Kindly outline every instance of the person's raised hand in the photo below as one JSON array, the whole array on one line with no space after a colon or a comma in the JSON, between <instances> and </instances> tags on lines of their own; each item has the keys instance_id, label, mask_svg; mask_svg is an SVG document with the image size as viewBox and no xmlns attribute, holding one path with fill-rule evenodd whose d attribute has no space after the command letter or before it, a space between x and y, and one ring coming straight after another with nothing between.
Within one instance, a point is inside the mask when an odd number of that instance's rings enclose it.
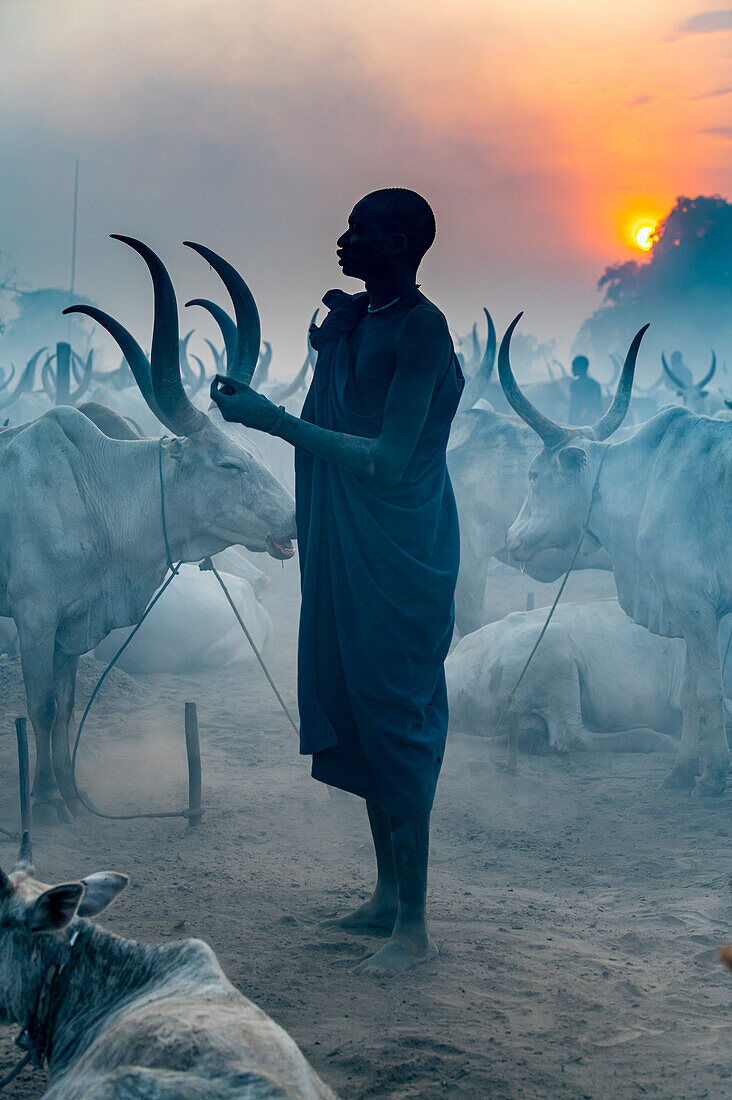
<instances>
[{"instance_id":1,"label":"person's raised hand","mask_svg":"<svg viewBox=\"0 0 732 1100\"><path fill-rule=\"evenodd\" d=\"M248 427L265 431L269 431L275 423L279 413L278 407L248 385L228 376L216 375L211 384L210 396L221 412L223 418L228 422L240 423Z\"/></svg>"}]
</instances>

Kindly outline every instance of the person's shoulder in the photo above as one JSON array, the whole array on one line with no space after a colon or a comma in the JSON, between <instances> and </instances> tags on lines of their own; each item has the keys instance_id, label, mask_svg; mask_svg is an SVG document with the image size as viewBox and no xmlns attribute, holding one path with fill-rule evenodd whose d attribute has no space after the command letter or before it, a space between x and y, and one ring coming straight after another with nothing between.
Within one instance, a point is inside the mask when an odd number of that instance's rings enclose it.
<instances>
[{"instance_id":1,"label":"person's shoulder","mask_svg":"<svg viewBox=\"0 0 732 1100\"><path fill-rule=\"evenodd\" d=\"M432 302L422 294L418 293L415 302L402 319L400 327L400 336L428 336L433 338L443 336L450 340L448 323L442 311Z\"/></svg>"}]
</instances>

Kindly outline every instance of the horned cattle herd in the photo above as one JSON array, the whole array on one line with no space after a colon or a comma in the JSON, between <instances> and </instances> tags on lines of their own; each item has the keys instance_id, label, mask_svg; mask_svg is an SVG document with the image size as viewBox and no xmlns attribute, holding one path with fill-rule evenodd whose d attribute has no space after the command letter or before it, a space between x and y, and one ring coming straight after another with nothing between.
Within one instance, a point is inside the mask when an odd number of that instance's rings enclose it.
<instances>
[{"instance_id":1,"label":"horned cattle herd","mask_svg":"<svg viewBox=\"0 0 732 1100\"><path fill-rule=\"evenodd\" d=\"M508 712L518 721L520 748L547 753L594 749L674 754L664 786L713 798L722 795L730 768L732 668L728 655L732 604L732 425L723 392L710 389L717 357L698 383L673 355L652 387L634 392L634 375L645 329L632 336L624 362L614 362L609 407L595 424L568 427L569 379L556 362L547 381L519 387L511 366L512 321L498 349L494 323L486 309L488 336L483 346L476 327L456 348L468 380L450 438L448 462L461 520L461 564L456 600L456 641L446 667L454 728L484 737L505 738ZM253 385L297 415L316 362L308 342L303 365L290 382L271 379L272 345L262 342L257 304L232 265L202 245L189 245L221 276L235 316L205 297L187 303L214 318L224 350L208 340L207 362L189 351L190 333L181 340L174 287L159 256L137 239L118 237L146 263L154 289L154 324L149 359L128 329L96 307L76 305L65 312L86 314L115 341L124 359L115 371L99 371L92 351L82 356L65 344L35 352L16 381L14 371L0 383L2 552L0 558L2 649L19 653L30 721L35 735L34 819L45 824L82 812L70 763L69 736L79 658L90 653L109 663L174 565L180 572L120 664L131 675L236 666L253 658L213 576L196 565L213 558L260 652L277 636L267 605L269 578L249 556L263 553L284 561L295 554L292 449L283 441L227 425L209 405L208 384L214 371ZM26 841L14 872L0 872L0 1022L21 1024L50 1066L49 1098L100 1096L331 1097L290 1037L229 984L210 949L196 940L150 948L111 936L90 922L126 885L125 875L106 873L52 888L36 881ZM559 604L534 654L549 609L519 610L493 622L489 578L493 569L520 570L538 583L556 582L569 570L597 570L614 579L618 599ZM48 987L66 964L75 970L58 1001ZM172 1040L164 1053L158 1040L163 1021Z\"/></svg>"}]
</instances>

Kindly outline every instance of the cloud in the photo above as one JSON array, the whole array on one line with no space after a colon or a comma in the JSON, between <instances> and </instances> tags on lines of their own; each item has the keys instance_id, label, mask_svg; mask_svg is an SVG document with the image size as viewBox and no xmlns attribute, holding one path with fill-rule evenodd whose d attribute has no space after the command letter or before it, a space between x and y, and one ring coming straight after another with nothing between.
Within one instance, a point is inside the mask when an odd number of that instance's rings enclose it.
<instances>
[{"instance_id":1,"label":"cloud","mask_svg":"<svg viewBox=\"0 0 732 1100\"><path fill-rule=\"evenodd\" d=\"M699 13L689 18L677 27L678 33L683 34L716 33L732 30L732 9L724 9Z\"/></svg>"},{"instance_id":2,"label":"cloud","mask_svg":"<svg viewBox=\"0 0 732 1100\"><path fill-rule=\"evenodd\" d=\"M692 97L695 100L700 100L724 97L732 93L732 86L716 89L709 92L700 94Z\"/></svg>"},{"instance_id":3,"label":"cloud","mask_svg":"<svg viewBox=\"0 0 732 1100\"><path fill-rule=\"evenodd\" d=\"M724 140L732 141L732 126L719 126L715 127L706 128L700 131L702 133L722 138Z\"/></svg>"},{"instance_id":4,"label":"cloud","mask_svg":"<svg viewBox=\"0 0 732 1100\"><path fill-rule=\"evenodd\" d=\"M644 94L638 96L630 102L629 107L634 108L644 106L654 101L654 97L648 94Z\"/></svg>"}]
</instances>

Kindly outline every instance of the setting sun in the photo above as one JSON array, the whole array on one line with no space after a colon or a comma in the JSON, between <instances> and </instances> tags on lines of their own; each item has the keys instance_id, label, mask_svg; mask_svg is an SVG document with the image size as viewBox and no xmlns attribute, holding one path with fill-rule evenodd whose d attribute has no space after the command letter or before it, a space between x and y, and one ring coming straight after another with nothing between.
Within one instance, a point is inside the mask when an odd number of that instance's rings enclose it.
<instances>
[{"instance_id":1,"label":"setting sun","mask_svg":"<svg viewBox=\"0 0 732 1100\"><path fill-rule=\"evenodd\" d=\"M632 235L635 245L643 251L650 251L653 245L653 235L658 223L650 219L642 219L633 225Z\"/></svg>"}]
</instances>

